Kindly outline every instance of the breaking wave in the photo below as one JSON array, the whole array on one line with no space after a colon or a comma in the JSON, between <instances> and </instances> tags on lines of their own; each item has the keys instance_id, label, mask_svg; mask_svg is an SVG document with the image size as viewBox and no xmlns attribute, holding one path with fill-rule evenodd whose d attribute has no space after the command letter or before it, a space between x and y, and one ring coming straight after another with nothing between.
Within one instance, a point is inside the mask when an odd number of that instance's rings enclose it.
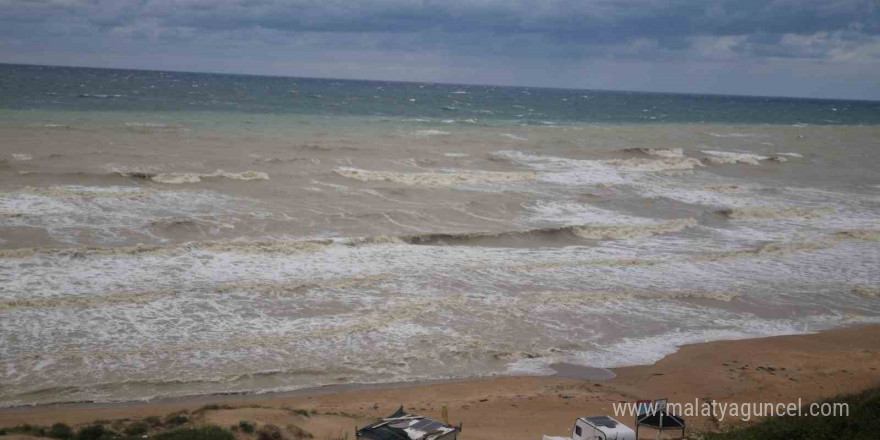
<instances>
[{"instance_id":1,"label":"breaking wave","mask_svg":"<svg viewBox=\"0 0 880 440\"><path fill-rule=\"evenodd\" d=\"M262 180L269 180L268 174L264 172L250 170L242 172L229 172L219 169L211 173L190 173L168 172L159 172L134 168L120 167L115 167L110 170L115 174L126 177L149 180L159 183L172 184L177 184L198 183L203 179L222 178L245 181Z\"/></svg>"},{"instance_id":2,"label":"breaking wave","mask_svg":"<svg viewBox=\"0 0 880 440\"><path fill-rule=\"evenodd\" d=\"M86 294L49 297L36 297L13 299L0 299L0 312L21 309L82 308L87 308L128 304L146 304L161 298L181 294L177 290L163 290L152 292L120 292L97 294ZM275 297L304 294L317 289L344 289L356 287L365 287L394 278L390 275L374 275L372 276L357 276L324 280L275 283L248 282L244 283L229 283L197 290L221 293L236 292L240 291Z\"/></svg>"},{"instance_id":3,"label":"breaking wave","mask_svg":"<svg viewBox=\"0 0 880 440\"><path fill-rule=\"evenodd\" d=\"M504 245L509 240L537 238L541 239L556 238L565 241L572 239L605 240L621 240L645 238L657 235L676 232L698 225L695 219L687 218L654 223L634 225L618 225L590 224L531 229L516 231L482 232L443 232L393 236L387 235L360 237L303 240L245 241L220 242L216 241L199 241L169 246L143 246L96 248L27 248L0 250L0 258L18 259L31 258L39 254L74 258L112 256L136 256L146 254L177 254L190 251L205 251L223 253L264 254L298 254L319 252L331 246L357 247L361 246L399 244L422 245L462 244L483 245Z\"/></svg>"},{"instance_id":4,"label":"breaking wave","mask_svg":"<svg viewBox=\"0 0 880 440\"><path fill-rule=\"evenodd\" d=\"M517 163L521 163L543 171L566 172L580 169L597 171L601 169L610 167L626 171L656 171L679 170L691 170L704 164L699 159L679 157L668 157L660 159L637 158L601 160L575 159L531 154L513 150L504 150L493 153L491 157L497 160L501 159Z\"/></svg>"},{"instance_id":5,"label":"breaking wave","mask_svg":"<svg viewBox=\"0 0 880 440\"><path fill-rule=\"evenodd\" d=\"M528 139L524 137L519 136L509 133L503 133L505 134L501 134L501 136L514 140L519 141L528 141Z\"/></svg>"},{"instance_id":6,"label":"breaking wave","mask_svg":"<svg viewBox=\"0 0 880 440\"><path fill-rule=\"evenodd\" d=\"M175 291L167 291L128 293L94 294L86 295L72 295L53 297L10 299L0 300L0 311L4 311L16 309L35 309L58 308L93 307L124 304L145 304L161 297L174 295Z\"/></svg>"},{"instance_id":7,"label":"breaking wave","mask_svg":"<svg viewBox=\"0 0 880 440\"><path fill-rule=\"evenodd\" d=\"M660 264L674 262L669 259L660 260L656 259L624 258L619 259L598 259L582 261L564 261L542 262L506 265L502 268L510 270L521 270L525 271L534 270L541 270L587 266L631 267L644 266L652 266ZM471 270L481 270L484 266L480 265L476 265L469 268Z\"/></svg>"},{"instance_id":8,"label":"breaking wave","mask_svg":"<svg viewBox=\"0 0 880 440\"><path fill-rule=\"evenodd\" d=\"M168 233L216 233L224 229L234 229L235 225L228 223L204 219L188 218L171 218L169 219L162 219L150 221L147 225L147 229Z\"/></svg>"},{"instance_id":9,"label":"breaking wave","mask_svg":"<svg viewBox=\"0 0 880 440\"><path fill-rule=\"evenodd\" d=\"M603 161L606 164L627 170L638 171L675 171L692 170L696 167L704 166L699 159L692 158L670 157L663 159L642 159L638 158L626 159L614 159Z\"/></svg>"},{"instance_id":10,"label":"breaking wave","mask_svg":"<svg viewBox=\"0 0 880 440\"><path fill-rule=\"evenodd\" d=\"M853 288L853 293L863 297L870 298L880 298L880 286L876 285L858 285Z\"/></svg>"},{"instance_id":11,"label":"breaking wave","mask_svg":"<svg viewBox=\"0 0 880 440\"><path fill-rule=\"evenodd\" d=\"M346 167L334 169L335 173L341 176L366 182L377 181L391 182L409 185L419 185L438 186L462 184L515 182L520 181L535 180L540 174L536 172L504 172L459 170L448 172L407 173L403 172L379 171L364 170Z\"/></svg>"},{"instance_id":12,"label":"breaking wave","mask_svg":"<svg viewBox=\"0 0 880 440\"><path fill-rule=\"evenodd\" d=\"M836 241L854 240L865 241L880 241L880 229L856 229L852 230L846 230L837 232L832 235L832 239Z\"/></svg>"},{"instance_id":13,"label":"breaking wave","mask_svg":"<svg viewBox=\"0 0 880 440\"><path fill-rule=\"evenodd\" d=\"M550 270L560 268L586 266L639 267L686 262L723 262L745 258L776 257L791 254L823 250L831 248L838 244L848 241L880 241L880 230L851 230L837 232L829 235L806 240L783 242L770 242L746 249L727 251L704 253L676 258L648 259L636 258L597 259L578 261L560 261L517 264L502 266L505 270ZM476 271L483 269L484 265L475 265L469 268Z\"/></svg>"},{"instance_id":14,"label":"breaking wave","mask_svg":"<svg viewBox=\"0 0 880 440\"><path fill-rule=\"evenodd\" d=\"M736 184L710 184L703 187L705 190L725 194L734 194L745 193L751 191L752 187L748 185Z\"/></svg>"},{"instance_id":15,"label":"breaking wave","mask_svg":"<svg viewBox=\"0 0 880 440\"><path fill-rule=\"evenodd\" d=\"M655 224L631 225L597 225L577 226L573 227L572 232L579 237L583 238L599 240L606 239L628 239L645 238L661 234L678 232L684 229L697 226L697 220L692 218L665 221Z\"/></svg>"},{"instance_id":16,"label":"breaking wave","mask_svg":"<svg viewBox=\"0 0 880 440\"><path fill-rule=\"evenodd\" d=\"M716 211L719 214L727 218L740 220L765 219L805 218L806 219L823 218L833 214L837 211L833 208L803 208L799 207L783 208L759 207L753 207L751 208L734 208Z\"/></svg>"},{"instance_id":17,"label":"breaking wave","mask_svg":"<svg viewBox=\"0 0 880 440\"><path fill-rule=\"evenodd\" d=\"M880 241L880 230L870 229L851 230L839 231L825 236L797 241L785 242L771 242L749 249L703 254L692 257L692 261L721 261L746 257L776 256L787 254L822 250L830 248L847 241L858 241L869 242Z\"/></svg>"},{"instance_id":18,"label":"breaking wave","mask_svg":"<svg viewBox=\"0 0 880 440\"><path fill-rule=\"evenodd\" d=\"M261 283L257 282L235 283L221 285L215 289L219 292L244 291L253 292L270 296L282 296L304 294L317 289L343 289L355 287L365 287L389 280L393 279L393 275L384 274L382 275L362 276L358 276L316 281L300 282L272 283Z\"/></svg>"},{"instance_id":19,"label":"breaking wave","mask_svg":"<svg viewBox=\"0 0 880 440\"><path fill-rule=\"evenodd\" d=\"M150 190L133 187L97 187L75 186L53 186L51 187L26 187L21 190L21 193L53 198L71 199L72 198L95 199L117 199L121 198L134 199L147 197L151 194Z\"/></svg>"},{"instance_id":20,"label":"breaking wave","mask_svg":"<svg viewBox=\"0 0 880 440\"><path fill-rule=\"evenodd\" d=\"M419 136L437 136L450 135L451 133L450 132L433 129L429 129L425 130L418 130L413 132L414 135Z\"/></svg>"},{"instance_id":21,"label":"breaking wave","mask_svg":"<svg viewBox=\"0 0 880 440\"><path fill-rule=\"evenodd\" d=\"M530 229L519 231L445 233L433 233L396 237L396 240L411 244L468 244L472 243L489 245L496 241L500 244L505 244L507 240L527 239L536 238L543 239L554 238L566 238L596 240L622 240L647 238L657 235L678 232L686 228L697 226L696 218L686 218L654 223L631 225L589 224Z\"/></svg>"},{"instance_id":22,"label":"breaking wave","mask_svg":"<svg viewBox=\"0 0 880 440\"><path fill-rule=\"evenodd\" d=\"M748 153L740 153L717 151L703 151L701 152L710 156L700 159L706 164L718 165L733 164L737 164L760 165L761 161L787 162L787 158L780 156L775 156L771 157Z\"/></svg>"},{"instance_id":23,"label":"breaking wave","mask_svg":"<svg viewBox=\"0 0 880 440\"><path fill-rule=\"evenodd\" d=\"M640 299L708 299L728 302L739 296L737 293L690 290L686 291L658 291L636 290L621 290L623 291L577 292L553 291L546 291L526 293L519 298L520 305L527 307L538 305L554 304L561 305L573 305L606 302L625 301Z\"/></svg>"},{"instance_id":24,"label":"breaking wave","mask_svg":"<svg viewBox=\"0 0 880 440\"><path fill-rule=\"evenodd\" d=\"M668 158L680 158L684 157L684 152L682 148L630 148L622 150L631 153L636 153L648 155L652 156L656 156Z\"/></svg>"},{"instance_id":25,"label":"breaking wave","mask_svg":"<svg viewBox=\"0 0 880 440\"><path fill-rule=\"evenodd\" d=\"M147 254L175 254L194 251L205 251L223 253L264 254L298 254L319 252L331 246L357 247L361 246L402 244L419 245L505 245L519 239L560 240L567 242L573 239L602 240L622 240L647 238L658 235L678 232L698 225L695 218L684 218L660 222L632 225L588 224L530 229L515 231L481 232L446 232L405 235L317 239L307 240L241 241L222 242L200 241L168 246L143 246L96 248L25 248L0 250L0 258L15 259L31 258L37 255L51 255L74 258L110 256L137 256ZM816 239L790 242L773 242L749 249L702 254L687 258L692 261L719 261L747 256L777 255L805 251L826 249L846 241L880 241L880 229L856 229L839 231ZM627 265L658 264L656 260L632 259L607 260L608 264ZM558 263L539 263L535 267L541 264L553 266Z\"/></svg>"}]
</instances>

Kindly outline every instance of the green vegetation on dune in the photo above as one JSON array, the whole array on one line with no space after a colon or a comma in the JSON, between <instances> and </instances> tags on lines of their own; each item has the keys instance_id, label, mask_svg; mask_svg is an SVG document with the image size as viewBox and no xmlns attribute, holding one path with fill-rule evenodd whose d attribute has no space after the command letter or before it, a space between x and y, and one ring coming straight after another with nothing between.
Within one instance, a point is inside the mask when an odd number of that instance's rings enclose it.
<instances>
[{"instance_id":1,"label":"green vegetation on dune","mask_svg":"<svg viewBox=\"0 0 880 440\"><path fill-rule=\"evenodd\" d=\"M240 409L244 407L227 405L211 404L193 411L182 410L171 413L163 417L153 415L140 419L98 420L75 427L58 422L50 427L45 426L25 424L12 427L0 428L0 436L11 434L21 434L34 437L49 438L60 440L142 440L146 438L154 440L235 440L242 437L261 440L312 439L313 435L293 424L289 424L283 429L271 424L259 424L251 421L243 420L227 429L205 423L205 412ZM306 410L283 407L281 410L304 417L312 415ZM248 405L243 408L256 408L275 409L256 405Z\"/></svg>"},{"instance_id":2,"label":"green vegetation on dune","mask_svg":"<svg viewBox=\"0 0 880 440\"><path fill-rule=\"evenodd\" d=\"M822 401L825 403L847 403L849 408L849 416L783 416L767 418L750 425L715 433L704 433L694 437L703 440L837 440L841 439L854 440L875 440L880 437L880 386L855 394L843 395Z\"/></svg>"},{"instance_id":3,"label":"green vegetation on dune","mask_svg":"<svg viewBox=\"0 0 880 440\"><path fill-rule=\"evenodd\" d=\"M164 433L154 437L156 440L236 440L235 436L230 431L214 426L207 426L209 427L184 428Z\"/></svg>"}]
</instances>

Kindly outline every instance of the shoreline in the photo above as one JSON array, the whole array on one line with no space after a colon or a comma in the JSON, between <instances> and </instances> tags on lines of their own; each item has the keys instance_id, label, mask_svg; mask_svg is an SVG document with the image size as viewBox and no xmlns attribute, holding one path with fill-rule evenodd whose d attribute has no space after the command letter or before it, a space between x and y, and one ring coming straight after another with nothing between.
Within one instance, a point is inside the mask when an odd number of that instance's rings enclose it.
<instances>
[{"instance_id":1,"label":"shoreline","mask_svg":"<svg viewBox=\"0 0 880 440\"><path fill-rule=\"evenodd\" d=\"M706 399L729 402L810 401L880 385L880 325L871 324L835 329L809 334L710 342L685 345L653 364L609 369L616 377L586 376L580 379L560 376L499 376L484 378L410 382L392 384L338 385L275 393L198 396L114 403L73 403L3 408L0 412L0 427L27 423L50 424L57 421L77 425L100 419L138 418L184 410L193 411L208 405L228 405L234 408L203 412L203 423L237 423L235 419L271 420L293 416L282 408L296 408L311 411L314 415L295 422L320 438L363 424L392 412L401 404L414 412L437 417L442 406L448 406L452 422L463 421L468 428L463 435L500 439L518 431L522 438L564 434L575 416L612 414L611 404L645 398L666 398L678 402ZM723 425L708 418L695 418L688 423L698 429L718 429ZM568 377L584 372L581 367L562 366ZM598 374L597 369L586 368L589 374Z\"/></svg>"},{"instance_id":2,"label":"shoreline","mask_svg":"<svg viewBox=\"0 0 880 440\"><path fill-rule=\"evenodd\" d=\"M614 368L599 368L566 363L555 363L548 366L557 373L549 375L496 375L459 378L370 383L356 383L321 385L282 391L250 392L218 392L218 393L148 398L139 400L99 401L74 401L4 407L0 407L0 420L4 413L24 412L46 408L60 409L65 408L73 408L136 407L142 405L209 404L221 399L232 399L244 401L277 398L289 398L315 396L362 391L396 389L444 384L476 382L494 379L531 377L540 378L559 378L590 381L604 381L614 379Z\"/></svg>"}]
</instances>

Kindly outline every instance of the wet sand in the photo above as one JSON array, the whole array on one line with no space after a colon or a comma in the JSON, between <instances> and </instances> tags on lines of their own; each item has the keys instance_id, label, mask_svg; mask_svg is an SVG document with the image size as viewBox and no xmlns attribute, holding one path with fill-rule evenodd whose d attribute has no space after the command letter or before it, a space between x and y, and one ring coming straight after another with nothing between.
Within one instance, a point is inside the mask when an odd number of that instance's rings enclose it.
<instances>
[{"instance_id":1,"label":"wet sand","mask_svg":"<svg viewBox=\"0 0 880 440\"><path fill-rule=\"evenodd\" d=\"M462 439L538 439L543 434L566 435L575 417L612 413L612 403L666 397L672 402L691 402L695 399L711 399L718 402L795 402L800 398L807 402L880 385L880 325L867 325L812 334L688 345L652 365L615 368L611 379L608 370L579 368L569 365L557 366L558 374L554 377L501 377L492 379L384 386L336 387L279 394L220 396L209 396L145 403L51 405L0 410L0 426L62 422L75 425L102 419L140 418L183 410L195 411L207 404L228 405L235 408L197 412L193 419L197 423L209 423L227 427L245 420L282 426L295 425L310 432L319 439L348 434L351 439L355 427L391 413L401 404L411 411L439 418L444 405L448 407L451 423L463 423ZM720 422L707 418L689 418L689 427L693 430L717 429L731 420ZM306 417L288 409L306 409L314 414Z\"/></svg>"}]
</instances>

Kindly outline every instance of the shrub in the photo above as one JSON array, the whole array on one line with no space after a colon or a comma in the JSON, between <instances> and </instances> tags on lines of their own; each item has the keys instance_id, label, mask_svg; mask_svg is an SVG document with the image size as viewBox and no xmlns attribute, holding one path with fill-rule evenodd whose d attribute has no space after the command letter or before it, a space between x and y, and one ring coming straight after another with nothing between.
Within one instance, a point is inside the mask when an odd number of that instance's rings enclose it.
<instances>
[{"instance_id":1,"label":"shrub","mask_svg":"<svg viewBox=\"0 0 880 440\"><path fill-rule=\"evenodd\" d=\"M77 440L98 440L102 438L107 432L103 425L91 425L80 429L76 434L74 438Z\"/></svg>"},{"instance_id":2,"label":"shrub","mask_svg":"<svg viewBox=\"0 0 880 440\"><path fill-rule=\"evenodd\" d=\"M156 416L149 416L144 419L144 422L148 424L149 426L153 427L157 427L162 425L162 423L160 417Z\"/></svg>"},{"instance_id":3,"label":"shrub","mask_svg":"<svg viewBox=\"0 0 880 440\"><path fill-rule=\"evenodd\" d=\"M174 426L181 425L188 422L188 417L183 413L172 413L167 416L165 420L166 425Z\"/></svg>"},{"instance_id":4,"label":"shrub","mask_svg":"<svg viewBox=\"0 0 880 440\"><path fill-rule=\"evenodd\" d=\"M164 433L154 437L157 440L236 440L232 432L226 430L216 426L208 426L210 427L188 428L180 429Z\"/></svg>"},{"instance_id":5,"label":"shrub","mask_svg":"<svg viewBox=\"0 0 880 440\"><path fill-rule=\"evenodd\" d=\"M56 423L52 425L47 433L48 437L59 439L71 439L73 436L73 431L70 426L62 423Z\"/></svg>"},{"instance_id":6,"label":"shrub","mask_svg":"<svg viewBox=\"0 0 880 440\"><path fill-rule=\"evenodd\" d=\"M734 428L723 432L702 434L704 440L788 440L792 439L807 440L835 440L839 439L858 440L872 440L877 438L877 434L880 430L880 387L854 394L844 395L823 401L833 403L847 403L849 407L849 416L842 417L786 416L768 418L744 427ZM809 409L805 408L804 413L808 415Z\"/></svg>"},{"instance_id":7,"label":"shrub","mask_svg":"<svg viewBox=\"0 0 880 440\"><path fill-rule=\"evenodd\" d=\"M257 431L257 435L259 440L284 440L280 429L276 425L266 424Z\"/></svg>"},{"instance_id":8,"label":"shrub","mask_svg":"<svg viewBox=\"0 0 880 440\"><path fill-rule=\"evenodd\" d=\"M135 422L128 426L124 431L125 434L131 436L139 436L147 433L149 429L149 425L144 422Z\"/></svg>"},{"instance_id":9,"label":"shrub","mask_svg":"<svg viewBox=\"0 0 880 440\"><path fill-rule=\"evenodd\" d=\"M238 425L238 427L242 432L247 433L251 433L255 432L256 427L255 426L252 422L248 421L240 421Z\"/></svg>"},{"instance_id":10,"label":"shrub","mask_svg":"<svg viewBox=\"0 0 880 440\"><path fill-rule=\"evenodd\" d=\"M293 438L298 439L310 439L314 437L312 433L303 429L295 425L291 424L287 425L286 429L292 434Z\"/></svg>"},{"instance_id":11,"label":"shrub","mask_svg":"<svg viewBox=\"0 0 880 440\"><path fill-rule=\"evenodd\" d=\"M22 434L34 436L45 436L46 427L44 427L27 424L23 424L10 428L6 428L5 431L12 434Z\"/></svg>"}]
</instances>

